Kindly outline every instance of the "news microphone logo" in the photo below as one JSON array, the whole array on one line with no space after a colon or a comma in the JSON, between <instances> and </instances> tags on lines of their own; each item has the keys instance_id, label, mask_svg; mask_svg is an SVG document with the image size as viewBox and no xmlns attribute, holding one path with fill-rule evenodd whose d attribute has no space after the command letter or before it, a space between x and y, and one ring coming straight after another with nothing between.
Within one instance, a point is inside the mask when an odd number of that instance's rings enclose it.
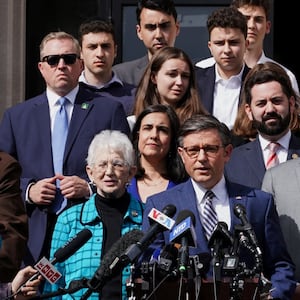
<instances>
[{"instance_id":1,"label":"news microphone logo","mask_svg":"<svg viewBox=\"0 0 300 300\"><path fill-rule=\"evenodd\" d=\"M166 215L158 210L154 208L152 208L148 215L148 217L164 227L169 230L171 230L175 223L175 221L171 218Z\"/></svg>"},{"instance_id":2,"label":"news microphone logo","mask_svg":"<svg viewBox=\"0 0 300 300\"><path fill-rule=\"evenodd\" d=\"M35 266L35 270L36 268L42 276L49 282L52 284L53 284L59 280L62 275L58 272L48 259L47 260L44 256Z\"/></svg>"},{"instance_id":3,"label":"news microphone logo","mask_svg":"<svg viewBox=\"0 0 300 300\"><path fill-rule=\"evenodd\" d=\"M174 227L170 233L169 242L178 242L180 243L181 238L187 233L189 233L189 244L194 247L196 247L196 236L195 229L193 225L193 222L191 217L188 217Z\"/></svg>"}]
</instances>

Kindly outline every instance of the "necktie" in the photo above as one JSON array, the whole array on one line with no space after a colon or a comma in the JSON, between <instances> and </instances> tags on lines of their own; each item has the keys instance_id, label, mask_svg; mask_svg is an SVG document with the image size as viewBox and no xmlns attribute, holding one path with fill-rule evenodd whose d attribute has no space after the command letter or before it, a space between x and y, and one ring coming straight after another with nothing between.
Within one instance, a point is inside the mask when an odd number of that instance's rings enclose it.
<instances>
[{"instance_id":1,"label":"necktie","mask_svg":"<svg viewBox=\"0 0 300 300\"><path fill-rule=\"evenodd\" d=\"M280 144L273 142L272 142L268 145L269 151L269 152L266 164L266 169L268 169L275 166L279 164L279 162L278 158L277 153L276 153L280 146Z\"/></svg>"},{"instance_id":2,"label":"necktie","mask_svg":"<svg viewBox=\"0 0 300 300\"><path fill-rule=\"evenodd\" d=\"M207 239L208 241L211 236L218 222L218 220L216 212L212 205L212 200L215 196L213 192L209 190L205 193L204 200L205 198L205 200L203 212L203 225Z\"/></svg>"},{"instance_id":3,"label":"necktie","mask_svg":"<svg viewBox=\"0 0 300 300\"><path fill-rule=\"evenodd\" d=\"M68 118L66 109L66 105L68 100L63 97L58 100L60 106L55 116L54 125L52 135L52 148L53 162L54 170L55 174L63 174L63 159L68 130ZM61 207L62 203L64 199L59 189L59 179L56 184L57 190L55 200L50 209L53 212L57 212Z\"/></svg>"}]
</instances>

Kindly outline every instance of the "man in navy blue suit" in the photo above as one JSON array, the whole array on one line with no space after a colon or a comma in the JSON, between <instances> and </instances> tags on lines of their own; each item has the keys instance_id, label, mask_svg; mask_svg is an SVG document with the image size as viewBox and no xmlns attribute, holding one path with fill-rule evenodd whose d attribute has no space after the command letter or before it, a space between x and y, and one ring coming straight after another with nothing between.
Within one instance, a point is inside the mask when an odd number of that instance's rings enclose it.
<instances>
[{"instance_id":1,"label":"man in navy blue suit","mask_svg":"<svg viewBox=\"0 0 300 300\"><path fill-rule=\"evenodd\" d=\"M300 154L300 139L296 134L292 132L291 128L299 128L299 119L297 111L297 96L293 88L289 77L283 68L278 64L271 62L266 63L256 65L248 74L243 86L242 95L242 104L250 121L249 125L256 129L258 133L257 137L253 141L235 148L228 163L225 168L225 173L228 179L238 183L260 189L262 184L263 178L266 170L270 144L272 142L278 145L276 152L279 164L290 159L298 158Z\"/></svg>"},{"instance_id":2,"label":"man in navy blue suit","mask_svg":"<svg viewBox=\"0 0 300 300\"><path fill-rule=\"evenodd\" d=\"M22 195L25 202L29 221L29 236L27 253L24 258L24 265L34 264L40 257L48 254L54 224L58 212L50 212L50 208L55 199L56 191L56 182L60 181L60 192L67 201L67 205L86 200L90 195L91 191L85 169L88 147L95 134L105 129L114 129L129 134L130 130L126 118L125 111L120 103L105 97L96 98L93 94L79 87L78 80L83 68L83 64L80 58L80 47L78 41L71 35L64 32L52 32L45 36L40 45L40 60L38 67L46 83L46 91L42 94L6 110L0 126L0 148L9 153L18 160L22 167L21 182ZM59 108L58 101L62 96L67 98L65 107L69 125L67 139L64 146L62 174L55 174L54 170L52 152L52 138L55 115Z\"/></svg>"},{"instance_id":3,"label":"man in navy blue suit","mask_svg":"<svg viewBox=\"0 0 300 300\"><path fill-rule=\"evenodd\" d=\"M272 286L270 294L268 299L290 299L294 292L296 285L294 277L294 265L287 251L279 223L278 215L271 194L228 181L224 175L224 165L228 162L233 147L231 143L231 135L228 127L212 116L195 115L186 121L182 126L179 132L178 143L178 152L190 177L188 181L164 192L149 197L146 203L143 222L143 230L147 231L150 226L147 216L153 207L161 211L166 205L171 204L175 205L177 209L177 214L184 210L189 210L195 215L196 247L189 247L189 254L194 255L205 252L210 252L204 226L206 198L204 197L207 191L213 191L212 206L219 222L225 222L232 234L235 230L236 225L243 223L234 211L237 204L244 206L246 211L248 221L252 225L257 241L258 246L262 252L262 269L265 277L270 279ZM166 231L158 235L149 248L153 250L158 249L169 243L170 232ZM250 254L241 251L239 256L240 262L245 262L245 268L250 267Z\"/></svg>"}]
</instances>

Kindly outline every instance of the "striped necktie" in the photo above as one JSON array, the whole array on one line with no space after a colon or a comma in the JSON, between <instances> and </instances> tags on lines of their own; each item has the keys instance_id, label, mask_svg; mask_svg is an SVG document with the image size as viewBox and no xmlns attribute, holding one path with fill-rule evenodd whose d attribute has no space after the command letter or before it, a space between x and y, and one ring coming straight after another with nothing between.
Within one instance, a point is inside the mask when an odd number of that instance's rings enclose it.
<instances>
[{"instance_id":1,"label":"striped necktie","mask_svg":"<svg viewBox=\"0 0 300 300\"><path fill-rule=\"evenodd\" d=\"M66 105L69 100L63 97L58 100L60 106L55 116L54 125L52 135L52 145L53 165L55 174L63 174L63 160L65 147L68 131L68 117L66 109ZM59 189L59 182L58 179L56 184L57 190L55 200L50 209L50 211L54 212L58 212L60 210L62 203L64 199Z\"/></svg>"},{"instance_id":2,"label":"striped necktie","mask_svg":"<svg viewBox=\"0 0 300 300\"><path fill-rule=\"evenodd\" d=\"M275 166L279 164L278 155L277 157L277 152L281 145L275 142L272 142L268 144L269 152L266 164L266 169L268 169Z\"/></svg>"},{"instance_id":3,"label":"striped necktie","mask_svg":"<svg viewBox=\"0 0 300 300\"><path fill-rule=\"evenodd\" d=\"M218 222L218 220L216 212L212 204L212 201L215 196L213 192L209 190L205 193L204 198L205 200L203 212L203 218L202 222L207 240L210 238Z\"/></svg>"}]
</instances>

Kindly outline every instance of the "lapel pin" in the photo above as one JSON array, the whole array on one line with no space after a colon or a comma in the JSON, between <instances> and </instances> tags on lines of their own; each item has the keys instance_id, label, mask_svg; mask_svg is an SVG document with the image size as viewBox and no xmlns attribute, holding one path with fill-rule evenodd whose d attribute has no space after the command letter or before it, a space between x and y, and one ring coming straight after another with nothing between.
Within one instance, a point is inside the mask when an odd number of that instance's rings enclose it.
<instances>
[{"instance_id":1,"label":"lapel pin","mask_svg":"<svg viewBox=\"0 0 300 300\"><path fill-rule=\"evenodd\" d=\"M138 216L138 212L135 210L131 211L132 218L133 217L137 217Z\"/></svg>"},{"instance_id":2,"label":"lapel pin","mask_svg":"<svg viewBox=\"0 0 300 300\"><path fill-rule=\"evenodd\" d=\"M87 109L89 106L89 104L87 103L82 103L81 108L83 109Z\"/></svg>"}]
</instances>

